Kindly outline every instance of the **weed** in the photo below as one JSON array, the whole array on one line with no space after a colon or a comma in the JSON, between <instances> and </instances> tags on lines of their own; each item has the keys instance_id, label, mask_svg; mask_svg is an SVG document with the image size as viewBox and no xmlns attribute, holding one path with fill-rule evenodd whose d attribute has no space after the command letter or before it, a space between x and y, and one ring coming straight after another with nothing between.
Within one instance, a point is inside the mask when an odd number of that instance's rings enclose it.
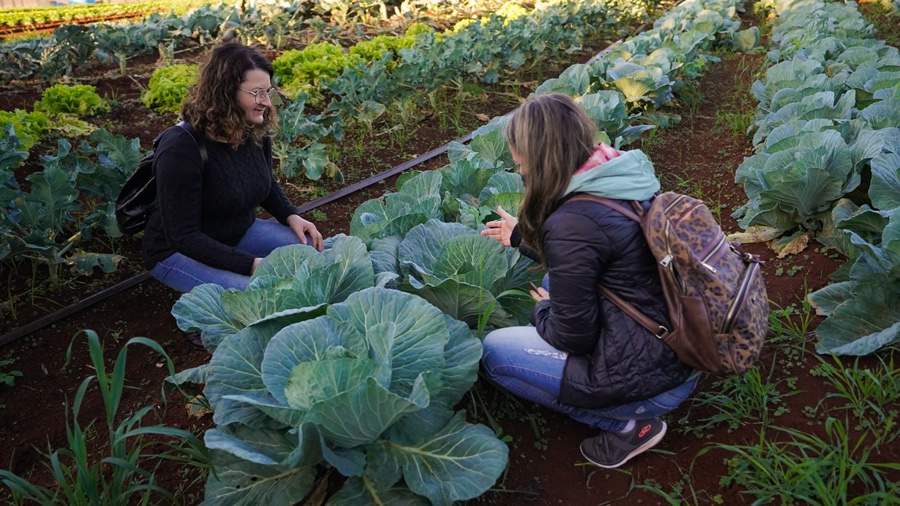
<instances>
[{"instance_id":1,"label":"weed","mask_svg":"<svg viewBox=\"0 0 900 506\"><path fill-rule=\"evenodd\" d=\"M810 333L810 327L814 316L812 304L804 297L799 306L794 304L784 307L778 307L769 313L769 323L770 335L768 339L768 343L779 347L784 357L779 361L786 370L802 364L805 353L805 345Z\"/></svg>"},{"instance_id":2,"label":"weed","mask_svg":"<svg viewBox=\"0 0 900 506\"><path fill-rule=\"evenodd\" d=\"M865 436L851 444L846 424L830 416L825 423L825 438L782 427L772 427L790 437L784 442L762 439L756 445L734 445L716 444L704 449L701 454L710 449L720 449L732 453L733 457L727 459L728 471L720 480L722 487L737 485L744 489L742 493L755 498L754 504L809 504L832 505L859 504L885 504L895 498L900 487L885 477L887 471L900 471L900 463L874 463L869 461L870 448L865 447Z\"/></svg>"},{"instance_id":3,"label":"weed","mask_svg":"<svg viewBox=\"0 0 900 506\"><path fill-rule=\"evenodd\" d=\"M319 209L315 209L309 212L309 216L313 221L318 222L322 222L327 221L328 215L323 211Z\"/></svg>"},{"instance_id":4,"label":"weed","mask_svg":"<svg viewBox=\"0 0 900 506\"><path fill-rule=\"evenodd\" d=\"M722 130L726 129L734 135L746 135L750 126L753 124L754 112L733 112L718 110L715 116L715 128Z\"/></svg>"},{"instance_id":5,"label":"weed","mask_svg":"<svg viewBox=\"0 0 900 506\"><path fill-rule=\"evenodd\" d=\"M48 468L55 483L52 489L34 484L7 470L0 470L0 480L10 489L15 503L36 502L45 505L110 505L149 504L153 496L174 499L171 494L157 485L154 472L157 466L165 459L205 466L208 460L204 445L189 431L159 425L142 427L142 420L150 413L152 406L144 407L116 423L119 418L121 396L125 387L125 373L128 347L135 344L147 346L164 357L170 373L174 374L174 364L157 342L144 338L132 338L121 349L110 372L107 368L102 345L95 331L86 330L90 356L96 375L84 378L77 390L70 409L66 404L66 429L68 448L55 450L50 454ZM95 439L98 428L93 422L84 427L79 420L81 406L88 391L95 379L103 402L110 455L99 461L90 462L89 442ZM168 442L169 450L161 454L149 454L148 450L161 442L148 440L148 436L174 439L177 443ZM72 346L70 343L66 363L71 359Z\"/></svg>"},{"instance_id":6,"label":"weed","mask_svg":"<svg viewBox=\"0 0 900 506\"><path fill-rule=\"evenodd\" d=\"M679 420L679 432L701 437L717 426L725 424L730 432L751 423L758 423L764 432L772 418L785 414L789 411L783 400L785 397L795 394L793 390L785 394L778 391L778 384L787 380L771 382L771 378L764 379L759 369L754 367L742 375L732 375L717 381L709 390L701 392L695 396L686 415ZM696 408L715 410L713 415L696 420L690 420L690 412Z\"/></svg>"},{"instance_id":7,"label":"weed","mask_svg":"<svg viewBox=\"0 0 900 506\"><path fill-rule=\"evenodd\" d=\"M832 356L830 360L818 356L820 364L810 371L811 375L823 378L831 384L835 391L825 396L815 407L815 413L827 399L839 399L846 402L840 409L849 411L858 421L857 430L870 432L874 437L876 446L884 442L893 442L898 436L896 429L900 399L900 369L895 367L893 353L888 362L879 356L879 366L868 368L859 367L859 359L855 359L852 366L846 366L838 356Z\"/></svg>"}]
</instances>

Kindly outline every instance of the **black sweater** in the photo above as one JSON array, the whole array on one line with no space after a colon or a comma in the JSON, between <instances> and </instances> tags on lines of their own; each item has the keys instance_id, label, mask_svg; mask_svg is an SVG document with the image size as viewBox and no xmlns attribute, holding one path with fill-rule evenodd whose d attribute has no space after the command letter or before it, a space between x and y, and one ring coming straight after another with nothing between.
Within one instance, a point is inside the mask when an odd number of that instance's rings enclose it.
<instances>
[{"instance_id":1,"label":"black sweater","mask_svg":"<svg viewBox=\"0 0 900 506\"><path fill-rule=\"evenodd\" d=\"M154 166L157 191L157 207L148 220L143 241L144 262L147 269L176 252L213 267L247 275L251 273L254 256L236 249L237 244L255 220L257 207L261 206L284 225L288 216L297 212L287 199L272 174L272 153L268 144L266 149L249 139L235 150L231 145L204 139L208 155L206 165L202 165L198 145L188 132L176 125L163 132L156 150Z\"/></svg>"}]
</instances>

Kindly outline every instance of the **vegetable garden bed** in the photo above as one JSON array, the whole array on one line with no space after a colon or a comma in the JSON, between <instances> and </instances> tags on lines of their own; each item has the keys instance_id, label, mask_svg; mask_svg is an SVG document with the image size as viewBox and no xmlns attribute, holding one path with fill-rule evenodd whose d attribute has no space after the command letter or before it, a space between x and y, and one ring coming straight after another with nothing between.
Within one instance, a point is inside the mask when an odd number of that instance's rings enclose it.
<instances>
[{"instance_id":1,"label":"vegetable garden bed","mask_svg":"<svg viewBox=\"0 0 900 506\"><path fill-rule=\"evenodd\" d=\"M823 438L828 442L802 460L824 468L840 460L825 450L841 447L827 415L848 425L850 446L865 441L869 461L887 464L888 494L896 497L900 466L900 446L889 425L897 418L900 379L889 348L856 364L844 359L845 371L832 372L822 364L833 363L814 354L812 332L819 320L803 302L806 294L827 284L829 276L843 261L833 253L810 245L803 253L780 259L762 244L747 247L767 260L765 271L770 300L781 309L772 312L772 335L756 372L725 383L706 377L693 401L669 416L670 432L661 445L618 471L604 471L587 465L577 453L578 442L593 433L571 420L508 397L481 382L459 404L473 420L492 426L509 445L509 467L491 491L473 502L481 504L540 504L671 503L676 499L691 504L739 504L751 502L754 496L746 494L754 456L776 470L781 470L759 444L797 440L782 427ZM12 470L46 484L48 475L39 469L40 448L65 446L65 430L61 402L72 397L80 379L92 371L80 340L72 362L63 369L65 347L79 329L94 328L103 336L107 354L116 351L131 335L146 335L159 341L173 357L178 371L209 362L209 354L191 347L168 314L179 297L158 283L147 283L30 337L5 351L23 375L12 388L4 388L0 458ZM754 106L748 91L765 67L761 55L720 52L721 62L709 65L702 79L677 90L681 105L664 112L681 114L681 124L644 134L638 145L652 158L665 188L704 198L729 233L739 230L730 213L747 200L734 178L734 172L753 146L744 133ZM158 388L167 373L164 362L152 353L134 349L126 373L135 389L125 393L125 412L150 404L160 406ZM876 412L847 409L848 399L827 397L840 391L839 380L869 369L882 381L878 388L894 394ZM326 219L321 228L326 236L353 230L350 218L357 207L395 187L392 180L321 208ZM191 467L165 464L156 472L162 485L174 491L179 502L193 505L202 497L202 473ZM213 426L209 416L191 417L178 394L170 394L171 401L157 416L166 423L199 433ZM406 154L387 148L365 152L365 158L391 164L452 138L457 131L428 133ZM484 123L477 114L498 115L514 104L474 98L463 101L463 109L471 112L466 127ZM87 414L103 412L99 397L89 395L81 412ZM873 491L874 484L850 483L849 498ZM318 492L335 493L343 482L333 473ZM423 168L437 169L448 162L438 158ZM102 438L95 436L97 454L102 455ZM293 189L293 197L307 196L299 186ZM510 90L486 87L487 95ZM360 179L370 172L364 168L355 176ZM790 455L785 446L774 453ZM879 434L887 438L874 444ZM860 459L860 449L851 454Z\"/></svg>"}]
</instances>

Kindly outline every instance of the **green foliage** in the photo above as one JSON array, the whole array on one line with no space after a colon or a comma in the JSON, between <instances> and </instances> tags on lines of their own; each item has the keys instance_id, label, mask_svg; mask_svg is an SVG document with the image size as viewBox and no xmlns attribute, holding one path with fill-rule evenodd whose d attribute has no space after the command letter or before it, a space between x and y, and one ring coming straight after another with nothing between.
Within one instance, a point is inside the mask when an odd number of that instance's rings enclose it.
<instances>
[{"instance_id":1,"label":"green foliage","mask_svg":"<svg viewBox=\"0 0 900 506\"><path fill-rule=\"evenodd\" d=\"M158 425L144 426L143 421L154 407L146 406L133 413L120 414L121 397L125 387L126 361L129 347L136 345L146 346L161 355L170 371L174 373L173 362L157 342L139 336L129 340L116 357L111 370L107 368L100 339L94 331L86 330L91 360L95 374L84 379L78 388L70 408L66 404L66 431L68 447L55 450L49 455L48 469L53 482L50 488L35 484L7 470L0 470L0 480L11 492L16 504L31 501L45 505L85 506L99 504L110 505L147 504L152 498L172 500L172 495L156 483L155 471L162 461L174 459L199 464L206 454L202 443L189 431ZM95 380L103 402L104 424L108 445L103 460L95 458L94 422L84 427L79 419L84 399ZM151 453L151 447L158 447L160 437L174 440L162 454ZM67 353L67 363L71 356L71 344Z\"/></svg>"},{"instance_id":2,"label":"green foliage","mask_svg":"<svg viewBox=\"0 0 900 506\"><path fill-rule=\"evenodd\" d=\"M28 150L45 134L51 129L51 122L47 114L40 112L28 112L17 108L15 111L0 111L0 128L5 129L6 125L12 125L15 129L16 134L24 149Z\"/></svg>"},{"instance_id":3,"label":"green foliage","mask_svg":"<svg viewBox=\"0 0 900 506\"><path fill-rule=\"evenodd\" d=\"M873 463L870 458L871 450L865 447L865 436L851 443L846 424L835 418L830 417L825 421L825 438L786 428L774 428L788 437L787 441L764 438L755 445L728 445L718 444L713 446L734 455L728 459L728 473L720 480L723 487L737 485L757 503L842 505L847 504L886 504L898 495L897 483L889 479L889 475L900 470L900 463Z\"/></svg>"},{"instance_id":4,"label":"green foliage","mask_svg":"<svg viewBox=\"0 0 900 506\"><path fill-rule=\"evenodd\" d=\"M416 296L379 287L396 276L376 273L364 243L355 237L337 236L321 254L308 246L287 246L273 251L253 275L246 291L225 290L215 285L201 285L182 297L172 310L181 329L200 329L205 345L214 350L211 364L180 373L173 381L205 381L204 392L213 409L216 427L206 432L205 441L212 454L214 469L207 482L206 500L211 503L231 502L288 504L300 501L310 492L322 467L331 467L349 478L330 502L334 504L389 504L401 499L442 505L476 497L492 486L507 465L507 448L487 427L465 423L463 413L452 409L475 381L482 346L466 327Z\"/></svg>"},{"instance_id":5,"label":"green foliage","mask_svg":"<svg viewBox=\"0 0 900 506\"><path fill-rule=\"evenodd\" d=\"M880 357L877 365L870 367L860 367L858 358L854 360L852 366L845 365L839 357L833 355L830 360L819 357L820 364L810 371L812 375L827 380L834 391L826 395L816 406L815 411L821 409L823 403L831 399L840 400L846 403L837 409L847 410L859 422L854 429L868 432L874 436L874 444L891 443L898 438L897 423L900 413L900 369L895 366L893 353L887 361Z\"/></svg>"},{"instance_id":6,"label":"green foliage","mask_svg":"<svg viewBox=\"0 0 900 506\"><path fill-rule=\"evenodd\" d=\"M327 81L340 75L344 67L360 62L362 58L358 55L348 55L341 46L327 42L311 44L303 49L286 51L273 61L276 79L283 91L290 97L294 97L301 92L308 93L311 102L321 100L322 95L319 87Z\"/></svg>"},{"instance_id":7,"label":"green foliage","mask_svg":"<svg viewBox=\"0 0 900 506\"><path fill-rule=\"evenodd\" d=\"M166 67L159 68L154 71L151 77L147 88L141 97L142 103L147 107L157 111L178 114L191 86L195 84L199 78L199 67L195 64L177 64Z\"/></svg>"},{"instance_id":8,"label":"green foliage","mask_svg":"<svg viewBox=\"0 0 900 506\"><path fill-rule=\"evenodd\" d=\"M70 114L80 117L92 116L96 114L109 111L110 107L107 101L98 95L94 86L88 85L74 85L56 84L44 90L42 97L34 106L35 111L43 112L50 116L55 116L61 114Z\"/></svg>"},{"instance_id":9,"label":"green foliage","mask_svg":"<svg viewBox=\"0 0 900 506\"><path fill-rule=\"evenodd\" d=\"M772 382L771 377L765 378L759 369L754 367L742 375L729 376L714 383L710 389L700 392L691 399L691 411L698 408L702 410L712 409L715 414L699 419L690 419L690 412L680 420L683 432L700 437L721 424L727 426L730 432L750 424L759 424L764 431L772 419L786 413L785 398L796 392L782 393L778 388L778 382Z\"/></svg>"},{"instance_id":10,"label":"green foliage","mask_svg":"<svg viewBox=\"0 0 900 506\"><path fill-rule=\"evenodd\" d=\"M31 173L27 178L30 184L29 192L24 191L5 173L0 170L0 191L6 211L0 216L0 257L28 260L34 264L43 264L48 268L50 285L55 288L60 284L62 267L72 267L77 273L88 274L97 266L105 272L114 271L122 256L83 251L77 248L82 239L90 239L95 231L102 231L107 237L115 238L121 235L115 223L114 208L115 198L124 181L134 170L141 155L138 139L128 140L100 129L96 131L88 141L74 147L67 139L59 139L56 154L42 156L43 170ZM8 137L6 143L15 143L14 137Z\"/></svg>"}]
</instances>

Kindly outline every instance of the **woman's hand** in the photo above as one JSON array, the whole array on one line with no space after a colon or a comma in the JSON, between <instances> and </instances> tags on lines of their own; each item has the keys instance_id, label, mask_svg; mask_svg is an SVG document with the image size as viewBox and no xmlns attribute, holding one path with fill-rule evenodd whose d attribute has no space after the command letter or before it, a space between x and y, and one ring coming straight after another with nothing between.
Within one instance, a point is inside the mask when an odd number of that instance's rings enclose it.
<instances>
[{"instance_id":1,"label":"woman's hand","mask_svg":"<svg viewBox=\"0 0 900 506\"><path fill-rule=\"evenodd\" d=\"M479 233L484 237L488 237L497 241L504 246L511 246L511 236L514 229L518 222L516 218L505 211L502 207L498 206L495 212L502 218L499 220L491 221L486 224L486 228Z\"/></svg>"},{"instance_id":2,"label":"woman's hand","mask_svg":"<svg viewBox=\"0 0 900 506\"><path fill-rule=\"evenodd\" d=\"M288 225L297 236L302 244L308 244L307 234L311 242L311 246L315 247L318 251L322 251L323 247L323 239L321 234L313 223L302 218L299 215L293 214L287 218Z\"/></svg>"},{"instance_id":3,"label":"woman's hand","mask_svg":"<svg viewBox=\"0 0 900 506\"><path fill-rule=\"evenodd\" d=\"M255 273L261 264L263 260L263 258L256 257L253 261L251 271L251 275Z\"/></svg>"},{"instance_id":4,"label":"woman's hand","mask_svg":"<svg viewBox=\"0 0 900 506\"><path fill-rule=\"evenodd\" d=\"M533 285L529 292L530 295L535 302L540 302L546 300L550 300L550 295L548 291L542 287L538 287Z\"/></svg>"}]
</instances>

